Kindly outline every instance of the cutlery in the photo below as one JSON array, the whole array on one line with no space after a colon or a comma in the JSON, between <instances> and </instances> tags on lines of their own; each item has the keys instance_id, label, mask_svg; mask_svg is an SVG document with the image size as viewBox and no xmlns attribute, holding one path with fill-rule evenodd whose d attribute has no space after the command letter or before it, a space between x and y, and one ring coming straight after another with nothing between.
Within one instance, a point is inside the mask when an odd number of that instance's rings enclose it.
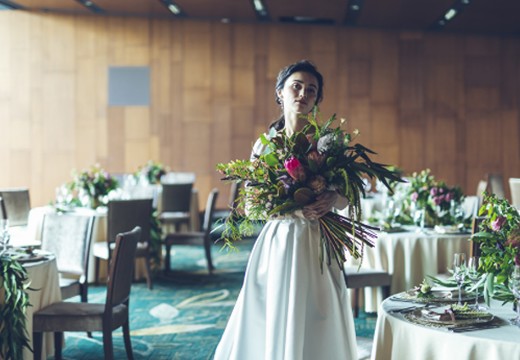
<instances>
[{"instance_id":1,"label":"cutlery","mask_svg":"<svg viewBox=\"0 0 520 360\"><path fill-rule=\"evenodd\" d=\"M462 326L458 326L448 327L448 331L455 332L460 332L473 331L489 329L496 328L500 327L502 325L496 324L473 324L475 325Z\"/></svg>"}]
</instances>

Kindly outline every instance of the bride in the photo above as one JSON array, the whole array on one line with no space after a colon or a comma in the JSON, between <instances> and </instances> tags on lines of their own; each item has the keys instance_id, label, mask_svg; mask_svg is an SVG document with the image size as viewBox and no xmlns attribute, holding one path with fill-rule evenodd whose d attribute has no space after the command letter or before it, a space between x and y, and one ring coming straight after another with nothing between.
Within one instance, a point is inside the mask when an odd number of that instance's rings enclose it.
<instances>
[{"instance_id":1,"label":"bride","mask_svg":"<svg viewBox=\"0 0 520 360\"><path fill-rule=\"evenodd\" d=\"M335 192L329 191L318 196L317 200L300 211L268 221L254 245L246 271L243 286L215 354L214 360L304 360L329 359L357 360L356 338L349 298L341 269L335 262L320 268L319 249L320 233L318 219L334 207L343 208L347 205L346 200ZM303 129L307 122L301 115L308 114L323 98L323 78L314 65L306 59L286 66L279 72L276 85L276 100L283 112L282 116L269 126L278 131L284 131L288 136ZM253 148L252 157L262 153L264 147L258 140Z\"/></svg>"}]
</instances>

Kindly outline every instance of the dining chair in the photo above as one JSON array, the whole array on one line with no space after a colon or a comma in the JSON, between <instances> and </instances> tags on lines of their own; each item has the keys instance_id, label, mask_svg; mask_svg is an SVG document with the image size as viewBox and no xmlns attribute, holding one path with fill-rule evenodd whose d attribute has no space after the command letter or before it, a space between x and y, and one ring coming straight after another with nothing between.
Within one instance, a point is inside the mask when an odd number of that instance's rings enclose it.
<instances>
[{"instance_id":1,"label":"dining chair","mask_svg":"<svg viewBox=\"0 0 520 360\"><path fill-rule=\"evenodd\" d=\"M2 197L0 195L0 210L1 214L0 215L0 219L7 220L7 212L6 210L4 201Z\"/></svg>"},{"instance_id":2,"label":"dining chair","mask_svg":"<svg viewBox=\"0 0 520 360\"><path fill-rule=\"evenodd\" d=\"M89 264L89 259L95 216L95 211L88 209L83 209L78 211L63 213L49 213L45 214L42 225L41 238L41 248L55 254L56 258L57 268L60 275L59 281L62 298L66 299L79 295L82 302L88 302L88 283L87 279Z\"/></svg>"},{"instance_id":3,"label":"dining chair","mask_svg":"<svg viewBox=\"0 0 520 360\"><path fill-rule=\"evenodd\" d=\"M489 188L488 189L491 194L495 194L497 198L502 199L506 198L505 197L505 191L503 178L502 174L496 173L490 173L486 176L488 176L488 184Z\"/></svg>"},{"instance_id":4,"label":"dining chair","mask_svg":"<svg viewBox=\"0 0 520 360\"><path fill-rule=\"evenodd\" d=\"M471 243L470 253L470 257L480 256L481 250L480 252L480 247L479 243L474 240L473 239L473 235L480 231L480 226L482 222L486 219L486 216L479 216L478 213L475 213L472 220L471 235L470 241Z\"/></svg>"},{"instance_id":5,"label":"dining chair","mask_svg":"<svg viewBox=\"0 0 520 360\"><path fill-rule=\"evenodd\" d=\"M145 259L146 279L148 288L152 290L151 251L150 242L152 214L153 210L152 205L152 199L128 199L124 200L112 200L108 202L107 223L107 241L93 242L92 250L95 260L95 282L99 283L100 260L104 260L110 263L115 246L116 234L128 231L136 226L141 227L141 238L137 246L135 257Z\"/></svg>"},{"instance_id":6,"label":"dining chair","mask_svg":"<svg viewBox=\"0 0 520 360\"><path fill-rule=\"evenodd\" d=\"M511 195L511 204L520 210L520 178L509 178L508 182L509 182L510 191Z\"/></svg>"},{"instance_id":7,"label":"dining chair","mask_svg":"<svg viewBox=\"0 0 520 360\"><path fill-rule=\"evenodd\" d=\"M30 209L30 197L28 188L14 188L10 189L0 189L0 197L2 197L4 202L4 207L3 211L8 220L9 220L10 226L27 226Z\"/></svg>"},{"instance_id":8,"label":"dining chair","mask_svg":"<svg viewBox=\"0 0 520 360\"><path fill-rule=\"evenodd\" d=\"M182 224L190 225L191 213L191 206L192 192L194 183L190 182L191 183L162 183L162 195L161 213L160 211L159 219L164 226L173 226L176 232L180 231Z\"/></svg>"},{"instance_id":9,"label":"dining chair","mask_svg":"<svg viewBox=\"0 0 520 360\"><path fill-rule=\"evenodd\" d=\"M478 205L479 207L482 205L483 201L484 192L489 192L488 185L488 181L486 180L481 179L478 183L476 191L476 195L478 199Z\"/></svg>"},{"instance_id":10,"label":"dining chair","mask_svg":"<svg viewBox=\"0 0 520 360\"><path fill-rule=\"evenodd\" d=\"M127 358L133 359L129 325L129 306L132 278L128 275L133 273L137 246L141 236L141 230L138 226L131 231L119 234L115 237L115 246L108 279L105 303L91 303L57 302L41 309L33 314L33 335L34 359L41 360L43 332L54 332L55 359L62 359L63 332L67 331L78 332L102 331L104 355L104 359L109 360L114 359L112 333L117 328L122 327L124 341Z\"/></svg>"},{"instance_id":11,"label":"dining chair","mask_svg":"<svg viewBox=\"0 0 520 360\"><path fill-rule=\"evenodd\" d=\"M230 191L228 201L225 208L216 208L214 214L214 218L217 219L224 219L228 217L232 210L236 207L237 203L237 199L240 191L241 183L239 183L235 181L233 181L230 186Z\"/></svg>"},{"instance_id":12,"label":"dining chair","mask_svg":"<svg viewBox=\"0 0 520 360\"><path fill-rule=\"evenodd\" d=\"M213 221L213 215L218 194L218 189L214 188L209 194L207 200L204 215L204 219L200 231L192 231L178 232L167 234L164 241L166 249L165 264L165 273L169 272L171 269L171 247L174 245L185 245L198 246L202 245L204 249L209 273L212 274L214 268L211 256L211 247L213 242L211 238L211 229Z\"/></svg>"},{"instance_id":13,"label":"dining chair","mask_svg":"<svg viewBox=\"0 0 520 360\"><path fill-rule=\"evenodd\" d=\"M343 272L344 277L347 288L353 290L354 316L357 318L359 314L359 305L360 289L364 289L366 287L382 287L383 299L384 299L390 296L390 289L392 277L387 271L368 268L360 268L357 266L345 266Z\"/></svg>"}]
</instances>

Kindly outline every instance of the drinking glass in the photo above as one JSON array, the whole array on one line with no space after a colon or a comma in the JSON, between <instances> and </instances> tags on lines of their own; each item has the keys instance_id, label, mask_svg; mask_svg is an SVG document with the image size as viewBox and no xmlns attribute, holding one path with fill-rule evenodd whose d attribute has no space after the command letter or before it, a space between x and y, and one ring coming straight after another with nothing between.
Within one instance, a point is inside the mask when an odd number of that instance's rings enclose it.
<instances>
[{"instance_id":1,"label":"drinking glass","mask_svg":"<svg viewBox=\"0 0 520 360\"><path fill-rule=\"evenodd\" d=\"M480 278L478 271L479 263L479 257L477 256L473 256L468 259L467 271L467 275L473 284L475 288L475 302L474 306L473 306L475 310L481 310L485 309L483 307L479 305L478 299L479 295L479 290L477 286L476 286Z\"/></svg>"},{"instance_id":2,"label":"drinking glass","mask_svg":"<svg viewBox=\"0 0 520 360\"><path fill-rule=\"evenodd\" d=\"M517 316L509 321L514 325L520 326L520 266L516 265L511 275L511 277L509 281L509 287L515 297L516 301L516 308Z\"/></svg>"},{"instance_id":3,"label":"drinking glass","mask_svg":"<svg viewBox=\"0 0 520 360\"><path fill-rule=\"evenodd\" d=\"M0 250L0 254L4 253L6 251L9 244L10 239L9 228L9 221L6 219L0 219L0 246L1 246Z\"/></svg>"},{"instance_id":4,"label":"drinking glass","mask_svg":"<svg viewBox=\"0 0 520 360\"><path fill-rule=\"evenodd\" d=\"M416 208L414 211L413 216L414 224L418 227L418 231L423 232L424 232L425 224L425 209L423 208Z\"/></svg>"},{"instance_id":5,"label":"drinking glass","mask_svg":"<svg viewBox=\"0 0 520 360\"><path fill-rule=\"evenodd\" d=\"M462 285L463 285L466 273L466 257L465 253L455 253L453 262L454 272L454 277L457 283L458 289L458 305L462 306Z\"/></svg>"}]
</instances>

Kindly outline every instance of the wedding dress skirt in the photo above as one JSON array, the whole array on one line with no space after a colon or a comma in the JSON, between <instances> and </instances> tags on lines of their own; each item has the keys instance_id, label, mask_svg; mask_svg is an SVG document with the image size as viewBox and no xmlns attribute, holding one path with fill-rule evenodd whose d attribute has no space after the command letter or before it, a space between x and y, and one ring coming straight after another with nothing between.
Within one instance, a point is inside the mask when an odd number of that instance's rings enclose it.
<instances>
[{"instance_id":1,"label":"wedding dress skirt","mask_svg":"<svg viewBox=\"0 0 520 360\"><path fill-rule=\"evenodd\" d=\"M253 248L245 275L243 286L215 354L214 360L357 360L357 349L355 331L350 302L342 273L335 262L328 266L325 262L321 273L319 255L319 244L320 238L318 222L296 217L277 220L271 220L264 227Z\"/></svg>"}]
</instances>

